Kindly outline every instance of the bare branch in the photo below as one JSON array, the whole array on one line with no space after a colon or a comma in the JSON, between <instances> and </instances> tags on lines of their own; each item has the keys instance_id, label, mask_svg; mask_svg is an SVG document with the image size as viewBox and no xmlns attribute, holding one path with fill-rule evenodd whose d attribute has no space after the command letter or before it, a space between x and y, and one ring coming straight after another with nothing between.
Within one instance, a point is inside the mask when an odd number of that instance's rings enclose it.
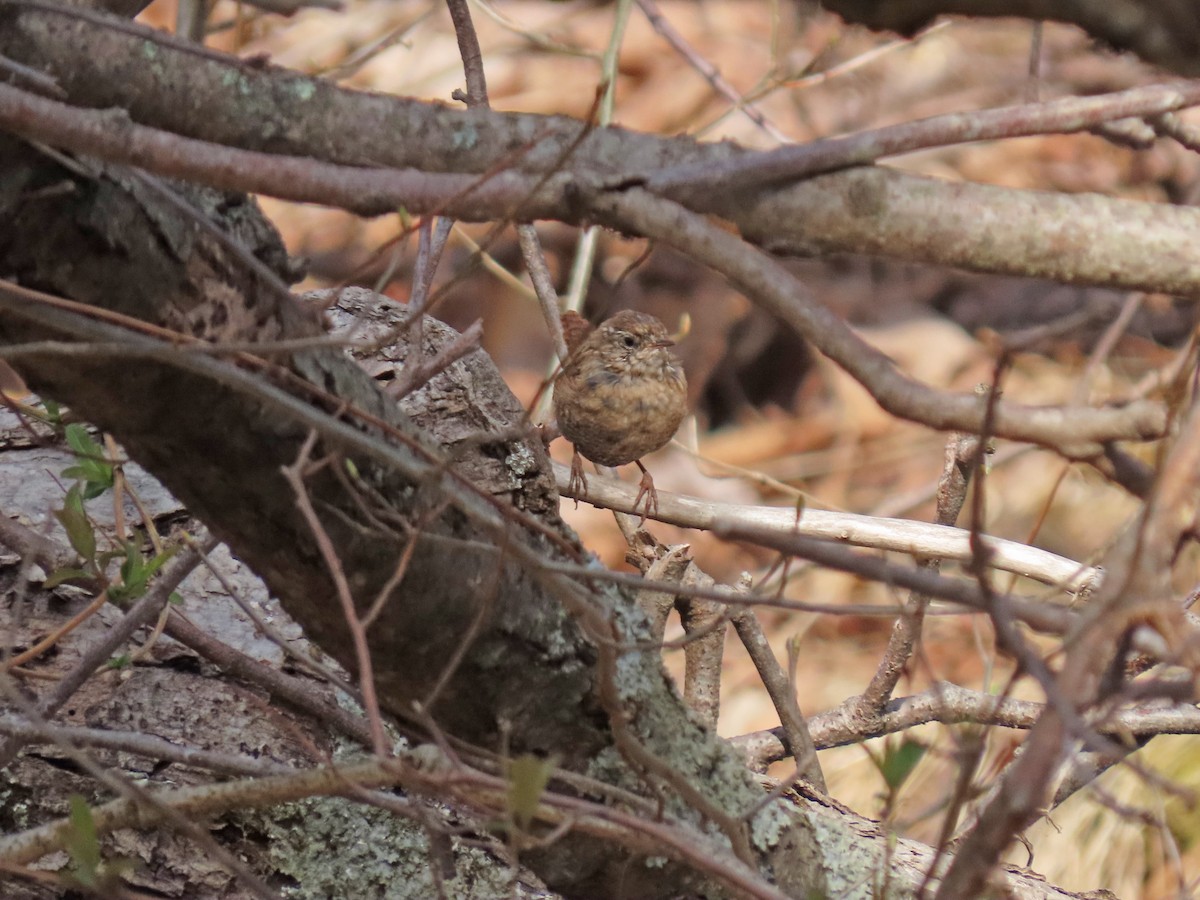
<instances>
[{"instance_id":1,"label":"bare branch","mask_svg":"<svg viewBox=\"0 0 1200 900\"><path fill-rule=\"evenodd\" d=\"M845 545L906 553L919 558L938 558L963 562L971 558L968 530L906 519L884 518L806 508L737 505L660 491L660 508L653 518L679 526L707 530L723 529L728 534L751 528L783 537L796 535L831 540ZM1101 570L1035 547L992 536L983 537L988 548L990 565L1076 594L1092 590L1099 584ZM637 488L611 478L589 478L586 500L597 506L631 512ZM567 497L574 496L568 492L569 468L556 462L555 472L559 490Z\"/></svg>"},{"instance_id":2,"label":"bare branch","mask_svg":"<svg viewBox=\"0 0 1200 900\"><path fill-rule=\"evenodd\" d=\"M935 390L900 373L888 357L855 335L841 319L815 301L803 284L782 265L694 213L638 190L598 197L593 206L608 223L662 240L721 272L756 302L782 319L863 385L887 412L943 430L979 433L987 407L978 395L954 394ZM1119 408L1030 407L999 401L995 407L995 435L1049 446L1071 457L1091 457L1101 452L1104 443L1120 439L1142 440L1162 434L1166 412L1156 404L1135 402Z\"/></svg>"}]
</instances>

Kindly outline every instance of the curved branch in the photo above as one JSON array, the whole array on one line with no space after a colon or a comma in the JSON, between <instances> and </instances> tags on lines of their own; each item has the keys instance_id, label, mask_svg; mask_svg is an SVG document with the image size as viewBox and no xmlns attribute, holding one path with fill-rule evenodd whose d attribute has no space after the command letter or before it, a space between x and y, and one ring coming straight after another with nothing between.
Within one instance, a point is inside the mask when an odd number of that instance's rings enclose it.
<instances>
[{"instance_id":1,"label":"curved branch","mask_svg":"<svg viewBox=\"0 0 1200 900\"><path fill-rule=\"evenodd\" d=\"M201 143L128 123L121 115L78 110L0 84L0 123L26 136L53 142L78 140L102 158L165 169L168 174L205 180L224 188L247 187L303 200L316 185L325 199L339 198L356 211L380 211L403 205L416 212L435 211L466 218L516 215L583 215L588 207L559 210L554 199L565 185L561 175L537 181L514 172L500 172L479 180L471 176L369 170L284 158ZM800 282L777 262L683 208L639 189L602 195L589 203L590 211L617 227L664 240L725 274L747 295L782 319L866 387L883 408L896 415L940 429L977 433L983 422L984 404L979 396L940 392L900 374L888 357L859 338L843 321L816 302ZM1100 455L1106 442L1124 439L1150 439L1162 433L1166 417L1160 404L1137 400L1124 408L1077 409L996 404L995 435L1042 444L1079 459ZM866 170L853 175L882 174L876 170Z\"/></svg>"},{"instance_id":2,"label":"curved branch","mask_svg":"<svg viewBox=\"0 0 1200 900\"><path fill-rule=\"evenodd\" d=\"M660 138L617 128L592 129L573 119L472 109L460 112L437 104L343 89L323 80L197 50L150 29L120 23L122 30L99 28L76 11L35 0L5 0L13 11L0 34L0 54L50 74L77 106L126 109L134 121L183 136L277 156L293 156L340 165L474 175L510 169L543 177L558 170L568 154L568 176L521 215L574 221L587 213L574 195L597 185L638 185L655 172L683 166L752 165L762 157L728 143L702 144L687 138ZM869 166L828 174L783 188L755 191L714 187L708 183L676 185L670 196L690 209L729 218L749 240L776 251L872 253L982 271L1043 277L1066 282L1200 296L1200 249L1191 238L1200 227L1200 211L1167 205L946 182ZM1064 103L1057 117L1038 104L984 114L1025 123L1012 133L1079 129L1079 104L1090 109L1085 124L1142 111L1148 115L1162 111L1165 95L1177 92L1179 106L1196 102L1196 87L1171 86ZM905 139L970 139L970 116L925 122L908 125ZM513 212L508 197L501 205L456 217L500 219ZM374 193L364 173L356 209ZM85 141L73 140L65 146L92 153ZM850 155L835 162L844 166L865 157ZM370 211L383 212L401 205L391 201ZM420 190L407 208L419 209Z\"/></svg>"},{"instance_id":3,"label":"curved branch","mask_svg":"<svg viewBox=\"0 0 1200 900\"><path fill-rule=\"evenodd\" d=\"M852 546L901 552L918 557L929 557L964 562L973 559L969 530L905 519L885 518L814 509L802 509L733 504L659 491L659 507L651 518L679 526L700 529L753 527L775 532L781 536L798 535L829 540ZM985 535L983 539L991 566L1075 593L1096 588L1103 573L1097 568L1018 542ZM610 478L589 476L586 493L570 486L569 467L554 462L556 481L561 495L632 514L636 487Z\"/></svg>"},{"instance_id":4,"label":"curved branch","mask_svg":"<svg viewBox=\"0 0 1200 900\"><path fill-rule=\"evenodd\" d=\"M894 415L943 430L979 434L984 422L985 398L972 394L956 394L935 390L899 372L890 358L858 337L841 319L815 301L803 284L777 261L684 208L639 190L605 194L592 202L592 207L604 223L659 239L724 274L750 298L792 327L864 386L880 406ZM1032 407L1001 401L995 403L991 434L1036 443L1077 459L1101 454L1104 443L1121 439L1148 439L1162 434L1167 419L1162 405L1140 400L1118 408Z\"/></svg>"}]
</instances>

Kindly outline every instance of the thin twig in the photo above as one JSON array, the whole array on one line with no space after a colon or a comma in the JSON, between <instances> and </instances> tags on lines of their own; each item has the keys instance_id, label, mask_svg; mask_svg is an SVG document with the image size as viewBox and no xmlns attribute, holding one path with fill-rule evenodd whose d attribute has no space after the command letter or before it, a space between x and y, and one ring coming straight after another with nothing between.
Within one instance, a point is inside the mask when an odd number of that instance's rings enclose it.
<instances>
[{"instance_id":1,"label":"thin twig","mask_svg":"<svg viewBox=\"0 0 1200 900\"><path fill-rule=\"evenodd\" d=\"M138 814L166 824L192 840L236 877L241 880L254 896L268 900L279 900L278 896L239 856L228 849L213 836L207 828L161 801L157 795L123 774L99 763L88 753L68 743L59 743L58 747L79 769L122 799L114 802L125 804ZM55 827L51 825L0 838L0 860L8 862L29 862L57 848L51 846L40 851L35 837L31 847L28 838L40 834L43 838ZM33 703L12 689L6 679L0 676L0 688L27 719L39 725L46 724ZM67 830L58 832L59 836L69 838L75 831L75 816L54 823L60 826L65 822ZM23 852L33 854L14 861L12 855ZM9 743L19 740L14 737Z\"/></svg>"},{"instance_id":2,"label":"thin twig","mask_svg":"<svg viewBox=\"0 0 1200 900\"><path fill-rule=\"evenodd\" d=\"M787 753L794 759L799 774L824 794L828 791L816 753L816 746L796 696L795 688L772 651L761 625L752 609L744 608L734 613L732 620L738 635L755 665L780 718L783 743Z\"/></svg>"},{"instance_id":3,"label":"thin twig","mask_svg":"<svg viewBox=\"0 0 1200 900\"><path fill-rule=\"evenodd\" d=\"M753 159L737 158L721 162L692 163L664 168L647 176L644 183L651 191L664 192L687 186L719 185L722 191L740 190L780 181L792 181L843 168L873 163L884 157L959 143L1036 135L1050 132L1069 133L1084 131L1113 120L1161 115L1193 105L1198 99L1185 83L1150 85L1100 97L1072 98L963 113L946 114L841 137L823 139L800 145L793 144L754 155Z\"/></svg>"},{"instance_id":4,"label":"thin twig","mask_svg":"<svg viewBox=\"0 0 1200 900\"><path fill-rule=\"evenodd\" d=\"M304 473L317 439L317 431L310 432L294 464L281 470L283 475L293 490L297 507L306 522L334 584L344 620L352 638L364 706L371 729L372 745L376 754L382 757L389 755L389 744L384 729L374 682L373 666L365 630L357 613L348 580L333 543L317 515L304 483Z\"/></svg>"},{"instance_id":5,"label":"thin twig","mask_svg":"<svg viewBox=\"0 0 1200 900\"><path fill-rule=\"evenodd\" d=\"M33 645L0 664L0 672L8 671L14 667L21 666L37 658L53 647L62 639L88 620L109 601L107 590L103 590L85 607Z\"/></svg>"},{"instance_id":6,"label":"thin twig","mask_svg":"<svg viewBox=\"0 0 1200 900\"><path fill-rule=\"evenodd\" d=\"M86 650L79 661L36 706L36 713L43 718L50 717L128 640L137 629L155 620L181 582L193 571L200 561L199 555L189 550L182 553L168 564L151 589L132 606L120 620L106 630L101 638ZM24 744L20 739L13 737L0 745L0 770L9 765Z\"/></svg>"},{"instance_id":7,"label":"thin twig","mask_svg":"<svg viewBox=\"0 0 1200 900\"><path fill-rule=\"evenodd\" d=\"M307 681L289 676L278 670L246 655L211 636L174 611L165 628L166 634L233 676L263 687L275 698L279 699L368 748L373 746L372 732L367 721L316 695Z\"/></svg>"},{"instance_id":8,"label":"thin twig","mask_svg":"<svg viewBox=\"0 0 1200 900\"><path fill-rule=\"evenodd\" d=\"M437 680L420 706L421 714L428 716L444 690L458 670L466 656L467 652L476 640L493 613L496 596L499 591L504 572L507 555L506 551L509 543L506 535L499 547L489 583L481 591L477 610L446 664L440 673Z\"/></svg>"},{"instance_id":9,"label":"thin twig","mask_svg":"<svg viewBox=\"0 0 1200 900\"><path fill-rule=\"evenodd\" d=\"M4 510L0 508L0 543L8 547L23 558L34 560L46 573L77 564L78 556L55 541L12 519Z\"/></svg>"},{"instance_id":10,"label":"thin twig","mask_svg":"<svg viewBox=\"0 0 1200 900\"><path fill-rule=\"evenodd\" d=\"M39 724L10 715L0 715L0 733L19 738L31 745L39 743L118 750L158 761L165 761L224 774L248 776L280 773L290 771L290 767L247 755L217 752L181 744L141 732L129 732L106 729Z\"/></svg>"},{"instance_id":11,"label":"thin twig","mask_svg":"<svg viewBox=\"0 0 1200 900\"><path fill-rule=\"evenodd\" d=\"M460 54L463 63L467 93L455 92L454 97L464 103L470 108L487 107L489 103L481 50L471 17L467 0L446 0L453 24Z\"/></svg>"},{"instance_id":12,"label":"thin twig","mask_svg":"<svg viewBox=\"0 0 1200 900\"><path fill-rule=\"evenodd\" d=\"M256 629L262 634L296 665L327 681L337 689L359 702L361 698L354 687L338 674L308 653L297 649L272 626L229 580L226 574L191 536L185 534L183 540L186 545L195 549L200 555L205 566L231 600L251 621ZM184 621L184 616L176 616L178 621Z\"/></svg>"},{"instance_id":13,"label":"thin twig","mask_svg":"<svg viewBox=\"0 0 1200 900\"><path fill-rule=\"evenodd\" d=\"M68 98L68 94L54 77L44 72L16 61L0 53L0 71L4 71L17 78L26 82L35 89L53 98L64 100Z\"/></svg>"},{"instance_id":14,"label":"thin twig","mask_svg":"<svg viewBox=\"0 0 1200 900\"><path fill-rule=\"evenodd\" d=\"M877 670L861 696L865 712L876 713L886 703L904 671L916 643L920 636L926 608L931 598L927 596L915 592L909 598L889 637L889 641ZM978 439L971 436L954 435L946 446L944 465L937 493L936 524L949 527L954 525L965 501L970 480L969 460L974 457ZM934 572L940 571L940 558L925 557L919 561L918 566Z\"/></svg>"},{"instance_id":15,"label":"thin twig","mask_svg":"<svg viewBox=\"0 0 1200 900\"><path fill-rule=\"evenodd\" d=\"M407 359L399 377L387 388L388 393L397 398L402 398L421 388L433 378L443 372L457 361L479 349L483 333L482 320L477 320L439 350L433 357L422 359L415 347L419 345L421 340L420 334L414 334L409 344L415 357L414 364L410 365Z\"/></svg>"},{"instance_id":16,"label":"thin twig","mask_svg":"<svg viewBox=\"0 0 1200 900\"><path fill-rule=\"evenodd\" d=\"M763 115L753 104L744 97L724 78L716 67L693 48L664 15L654 0L636 0L637 4L658 34L666 40L679 55L708 82L714 91L727 100L761 130L780 143L790 143L790 139Z\"/></svg>"},{"instance_id":17,"label":"thin twig","mask_svg":"<svg viewBox=\"0 0 1200 900\"><path fill-rule=\"evenodd\" d=\"M632 5L631 0L618 0L614 5L613 25L601 61L601 78L594 115L596 124L604 126L612 122L620 52ZM563 301L563 311L582 312L586 295L589 288L599 240L599 229L592 224L584 229L577 245L569 276L567 291Z\"/></svg>"},{"instance_id":18,"label":"thin twig","mask_svg":"<svg viewBox=\"0 0 1200 900\"><path fill-rule=\"evenodd\" d=\"M567 359L568 351L564 337L561 321L562 305L554 286L536 230L533 225L518 225L517 232L524 261L539 302L560 365Z\"/></svg>"}]
</instances>

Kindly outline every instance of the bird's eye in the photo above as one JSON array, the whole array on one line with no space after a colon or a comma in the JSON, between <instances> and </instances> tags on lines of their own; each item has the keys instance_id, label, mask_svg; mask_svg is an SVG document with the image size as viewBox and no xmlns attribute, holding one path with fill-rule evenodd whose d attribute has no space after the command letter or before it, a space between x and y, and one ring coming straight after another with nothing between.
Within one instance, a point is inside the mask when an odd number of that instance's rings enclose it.
<instances>
[{"instance_id":1,"label":"bird's eye","mask_svg":"<svg viewBox=\"0 0 1200 900\"><path fill-rule=\"evenodd\" d=\"M632 334L627 334L623 336L622 341L625 347L631 349L637 346L637 340Z\"/></svg>"}]
</instances>

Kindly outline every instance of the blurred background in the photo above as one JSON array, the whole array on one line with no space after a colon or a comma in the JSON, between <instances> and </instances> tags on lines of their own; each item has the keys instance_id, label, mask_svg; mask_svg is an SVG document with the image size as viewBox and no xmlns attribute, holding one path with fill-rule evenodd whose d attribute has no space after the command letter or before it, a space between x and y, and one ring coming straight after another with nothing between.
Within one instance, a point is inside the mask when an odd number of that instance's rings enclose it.
<instances>
[{"instance_id":1,"label":"blurred background","mask_svg":"<svg viewBox=\"0 0 1200 900\"><path fill-rule=\"evenodd\" d=\"M1165 78L1131 57L1111 54L1071 27L1011 21L943 21L910 41L851 27L811 4L760 0L661 1L659 27L635 5L620 44L613 121L629 128L767 148L945 113L1117 90ZM613 234L601 234L584 309L593 320L631 306L690 329L678 348L687 368L693 413L675 443L646 461L660 489L714 499L840 510L930 521L946 436L887 417L864 391L713 274L678 256ZM1118 399L1155 390L1157 374L1171 365L1195 327L1195 305L1171 299L934 269L882 259L838 257L789 261L817 296L917 379L966 392L990 381L998 347L1020 347L1004 395L1028 403ZM1191 802L1200 757L1194 737L1156 739L1137 759L1184 789L1174 792L1124 769L1111 772L1029 832L1030 845L1011 856L1071 890L1108 889L1123 897L1191 896L1200 870L1200 821ZM337 80L352 87L448 103L464 83L449 14L438 0L350 0L342 10L308 9L286 19L220 0L210 18L212 46ZM617 6L608 2L472 2L492 104L500 110L589 117L603 78L601 58L613 37ZM1174 143L1133 150L1087 134L1010 140L917 153L886 163L926 175L1037 190L1101 193L1166 203L1195 203L1200 160ZM1137 506L1094 472L1037 450L998 442L987 484L987 531L1088 562L1099 558ZM533 403L552 368L550 343L510 227L490 242L484 265L476 265L475 246L490 228L460 225L451 238L434 286L448 285L432 314L458 328L483 318L485 346L522 402ZM366 284L404 303L409 296L416 242L404 213L365 221L340 212L262 199L263 205L309 273L300 289ZM936 842L968 729L929 725L905 736L928 749L910 776L890 793L867 749L857 746L824 751L821 758L833 796L869 817L886 815L903 835ZM780 659L794 646L797 690L805 713L819 712L864 689L892 627L890 618L760 611ZM900 686L900 696L942 680L998 692L1006 689L1014 666L995 650L990 625L977 616L930 616L921 653ZM757 675L734 637L727 644L720 733L737 735L779 724ZM794 563L778 587L785 597L825 604L898 604L906 598L880 585ZM748 570L758 583L777 562L769 553L651 522L664 542L692 544L698 565L725 584ZM624 543L610 513L565 502L562 513L607 565L624 567ZM566 289L581 237L574 228L543 222L538 228L560 291ZM984 789L1020 743L1021 734L992 728L976 782ZM158 27L174 27L174 0L157 0L142 17ZM744 105L735 104L697 70L696 59L715 67ZM1176 570L1181 598L1198 580L1194 552ZM1011 690L1017 698L1043 699L1024 679ZM1088 365L1106 329L1116 344ZM682 653L672 651L667 666L682 672ZM552 447L556 459L570 460L561 440ZM1014 589L1035 596L1037 586L1018 582ZM1124 309L1124 329L1110 328Z\"/></svg>"}]
</instances>

